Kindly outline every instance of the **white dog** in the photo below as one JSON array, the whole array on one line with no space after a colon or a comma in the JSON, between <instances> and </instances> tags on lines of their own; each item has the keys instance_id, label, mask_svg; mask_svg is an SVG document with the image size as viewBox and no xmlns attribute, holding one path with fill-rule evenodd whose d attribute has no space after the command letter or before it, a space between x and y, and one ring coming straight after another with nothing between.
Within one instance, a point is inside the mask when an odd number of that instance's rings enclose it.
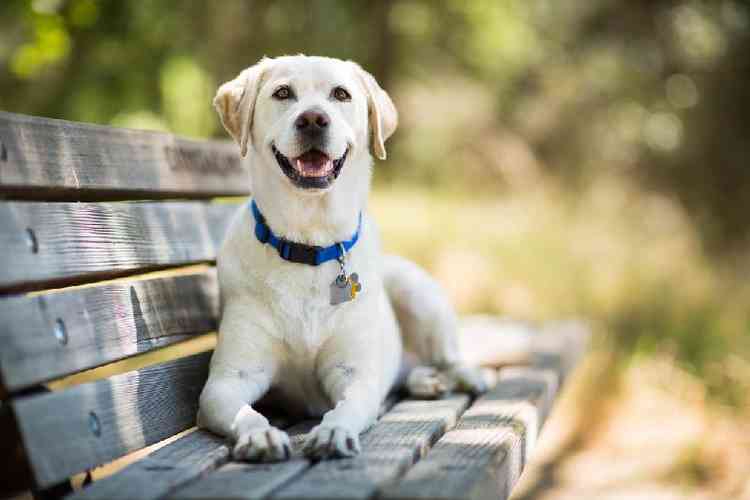
<instances>
[{"instance_id":1,"label":"white dog","mask_svg":"<svg viewBox=\"0 0 750 500\"><path fill-rule=\"evenodd\" d=\"M199 425L233 439L235 459L266 461L282 460L290 456L289 437L251 407L271 389L287 410L322 417L321 423L309 433L304 450L311 457L352 456L359 451L359 434L375 422L382 402L396 382L402 359L402 343L426 365L413 370L405 382L412 394L432 398L451 390L484 391L480 372L459 363L455 314L440 288L426 273L408 261L382 256L376 226L366 211L372 164L371 150L378 159L386 159L385 142L397 127L397 113L391 100L371 75L352 62L303 55L262 60L219 88L214 104L225 127L239 145L242 157L248 155L254 202L239 211L217 258L222 301L222 315L218 344L211 362L210 375L200 399Z\"/></svg>"}]
</instances>

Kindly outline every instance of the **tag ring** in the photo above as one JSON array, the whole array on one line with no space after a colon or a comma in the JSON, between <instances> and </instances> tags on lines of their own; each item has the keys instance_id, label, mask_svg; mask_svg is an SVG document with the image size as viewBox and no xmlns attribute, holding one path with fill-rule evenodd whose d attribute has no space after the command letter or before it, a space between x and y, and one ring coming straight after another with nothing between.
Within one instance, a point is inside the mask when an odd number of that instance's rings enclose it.
<instances>
[{"instance_id":1,"label":"tag ring","mask_svg":"<svg viewBox=\"0 0 750 500\"><path fill-rule=\"evenodd\" d=\"M341 275L346 278L347 275L346 270L346 252L345 248L341 242L337 244L340 250L340 254L337 258L338 263L339 261L340 271Z\"/></svg>"}]
</instances>

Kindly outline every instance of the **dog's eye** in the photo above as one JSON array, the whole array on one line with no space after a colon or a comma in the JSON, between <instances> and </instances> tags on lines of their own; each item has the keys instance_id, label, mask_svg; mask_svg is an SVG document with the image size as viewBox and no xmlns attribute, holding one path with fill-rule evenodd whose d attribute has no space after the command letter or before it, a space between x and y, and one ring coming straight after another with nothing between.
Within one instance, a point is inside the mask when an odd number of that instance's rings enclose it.
<instances>
[{"instance_id":1,"label":"dog's eye","mask_svg":"<svg viewBox=\"0 0 750 500\"><path fill-rule=\"evenodd\" d=\"M344 88L339 86L334 88L332 92L332 96L337 100L343 102L351 100L351 96L349 92Z\"/></svg>"},{"instance_id":2,"label":"dog's eye","mask_svg":"<svg viewBox=\"0 0 750 500\"><path fill-rule=\"evenodd\" d=\"M292 97L292 92L290 87L286 86L281 86L271 95L278 100L284 100L288 99Z\"/></svg>"}]
</instances>

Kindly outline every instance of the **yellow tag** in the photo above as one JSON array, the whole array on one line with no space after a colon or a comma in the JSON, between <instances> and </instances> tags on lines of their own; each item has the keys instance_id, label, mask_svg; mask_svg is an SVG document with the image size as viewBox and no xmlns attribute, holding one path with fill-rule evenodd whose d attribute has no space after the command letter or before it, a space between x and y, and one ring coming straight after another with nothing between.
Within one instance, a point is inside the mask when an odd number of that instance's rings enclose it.
<instances>
[{"instance_id":1,"label":"yellow tag","mask_svg":"<svg viewBox=\"0 0 750 500\"><path fill-rule=\"evenodd\" d=\"M358 273L354 273L348 277L351 299L355 299L357 294L362 291L362 285L358 282Z\"/></svg>"}]
</instances>

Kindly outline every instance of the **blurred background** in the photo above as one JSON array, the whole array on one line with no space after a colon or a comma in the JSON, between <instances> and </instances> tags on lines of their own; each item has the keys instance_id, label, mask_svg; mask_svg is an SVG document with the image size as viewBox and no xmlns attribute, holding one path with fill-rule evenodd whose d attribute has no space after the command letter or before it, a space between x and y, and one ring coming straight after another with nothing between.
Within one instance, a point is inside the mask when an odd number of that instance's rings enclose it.
<instances>
[{"instance_id":1,"label":"blurred background","mask_svg":"<svg viewBox=\"0 0 750 500\"><path fill-rule=\"evenodd\" d=\"M750 257L750 164L750 2L737 0L505 0L269 1L3 0L0 4L0 110L118 126L163 130L194 137L225 137L210 103L217 86L262 57L301 52L356 60L373 73L394 98L402 120L389 145L389 161L377 164L371 206L379 220L387 249L411 257L425 266L445 285L462 313L491 313L533 323L556 318L584 318L596 329L595 349L549 428L550 437L516 494L516 498L750 498Z\"/></svg>"}]
</instances>

